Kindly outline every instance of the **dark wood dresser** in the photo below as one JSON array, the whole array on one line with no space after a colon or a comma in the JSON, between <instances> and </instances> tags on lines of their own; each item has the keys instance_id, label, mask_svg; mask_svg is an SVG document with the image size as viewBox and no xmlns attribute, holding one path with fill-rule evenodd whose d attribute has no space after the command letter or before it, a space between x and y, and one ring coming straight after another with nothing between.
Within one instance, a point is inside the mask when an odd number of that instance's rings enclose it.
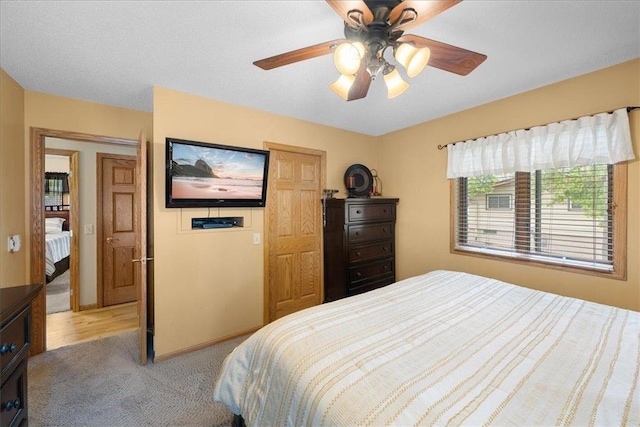
<instances>
[{"instance_id":1,"label":"dark wood dresser","mask_svg":"<svg viewBox=\"0 0 640 427\"><path fill-rule=\"evenodd\" d=\"M395 231L396 205L399 199L393 198L351 198L349 199L326 199L324 209L325 220L324 233L324 303L369 291L395 282Z\"/></svg>"},{"instance_id":2,"label":"dark wood dresser","mask_svg":"<svg viewBox=\"0 0 640 427\"><path fill-rule=\"evenodd\" d=\"M30 285L6 288L0 288L0 358L1 366L0 413L0 426L4 427L23 426L27 425L28 406L27 393L27 361L29 354L29 346L31 339L31 303L42 287L42 284Z\"/></svg>"}]
</instances>

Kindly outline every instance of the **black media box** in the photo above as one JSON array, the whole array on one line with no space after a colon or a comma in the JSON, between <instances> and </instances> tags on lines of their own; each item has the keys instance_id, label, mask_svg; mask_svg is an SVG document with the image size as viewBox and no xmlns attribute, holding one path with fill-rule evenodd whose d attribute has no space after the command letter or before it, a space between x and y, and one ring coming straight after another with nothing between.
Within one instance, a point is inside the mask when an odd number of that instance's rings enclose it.
<instances>
[{"instance_id":1,"label":"black media box","mask_svg":"<svg viewBox=\"0 0 640 427\"><path fill-rule=\"evenodd\" d=\"M208 218L192 218L192 229L213 229L222 228L243 227L244 217L224 217L212 218L206 217Z\"/></svg>"}]
</instances>

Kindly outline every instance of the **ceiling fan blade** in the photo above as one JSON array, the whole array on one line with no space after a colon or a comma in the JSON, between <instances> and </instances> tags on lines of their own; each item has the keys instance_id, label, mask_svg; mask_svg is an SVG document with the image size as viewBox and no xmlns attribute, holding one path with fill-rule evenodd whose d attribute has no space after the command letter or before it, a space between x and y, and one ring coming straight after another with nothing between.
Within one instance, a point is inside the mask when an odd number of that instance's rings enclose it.
<instances>
[{"instance_id":1,"label":"ceiling fan blade","mask_svg":"<svg viewBox=\"0 0 640 427\"><path fill-rule=\"evenodd\" d=\"M428 47L431 51L430 59L427 65L460 75L466 76L481 64L487 57L486 55L471 51L465 49L415 35L404 35L397 40L400 42L408 42L413 43L417 48Z\"/></svg>"},{"instance_id":2,"label":"ceiling fan blade","mask_svg":"<svg viewBox=\"0 0 640 427\"><path fill-rule=\"evenodd\" d=\"M253 62L253 64L264 70L268 70L282 66L314 58L320 56L333 53L333 49L339 44L348 41L345 39L338 39L314 45L270 57Z\"/></svg>"},{"instance_id":3,"label":"ceiling fan blade","mask_svg":"<svg viewBox=\"0 0 640 427\"><path fill-rule=\"evenodd\" d=\"M355 76L355 80L349 91L347 101L357 100L363 98L367 95L371 82L371 76L363 65L358 71Z\"/></svg>"},{"instance_id":4,"label":"ceiling fan blade","mask_svg":"<svg viewBox=\"0 0 640 427\"><path fill-rule=\"evenodd\" d=\"M440 0L418 1L404 0L392 10L389 16L389 21L393 24L402 17L402 12L407 9L414 9L417 13L417 18L404 24L400 23L396 28L404 31L410 29L419 25L444 11L457 4L463 0L450 0L444 1Z\"/></svg>"},{"instance_id":5,"label":"ceiling fan blade","mask_svg":"<svg viewBox=\"0 0 640 427\"><path fill-rule=\"evenodd\" d=\"M348 1L330 0L326 0L329 5L341 16L344 21L348 23L352 23L352 21L349 17L349 12L355 10L361 11L363 15L363 22L367 25L373 21L373 14L364 1L360 1L352 0Z\"/></svg>"}]
</instances>

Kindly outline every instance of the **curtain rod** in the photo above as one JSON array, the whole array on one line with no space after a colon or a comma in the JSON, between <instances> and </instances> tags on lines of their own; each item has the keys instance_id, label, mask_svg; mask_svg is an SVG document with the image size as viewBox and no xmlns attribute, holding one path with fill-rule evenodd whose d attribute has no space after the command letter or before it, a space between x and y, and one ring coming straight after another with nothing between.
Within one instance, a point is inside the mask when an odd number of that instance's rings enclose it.
<instances>
[{"instance_id":1,"label":"curtain rod","mask_svg":"<svg viewBox=\"0 0 640 427\"><path fill-rule=\"evenodd\" d=\"M610 114L617 110L604 111L597 113L590 114L582 116L574 117L575 118L561 120L561 121L576 120L582 117L591 116L604 113ZM450 143L442 145L440 143L437 147L438 150L441 150L450 145L453 145L459 142L463 142L465 141L458 141L458 142ZM640 106L629 106L631 107L626 107L627 113L636 109L640 109ZM492 135L488 135L480 137L473 138L474 140L484 138L491 136L498 135L493 133ZM535 125L523 130L527 131L534 127L541 126L545 125ZM512 132L513 131L501 132L504 133Z\"/></svg>"}]
</instances>

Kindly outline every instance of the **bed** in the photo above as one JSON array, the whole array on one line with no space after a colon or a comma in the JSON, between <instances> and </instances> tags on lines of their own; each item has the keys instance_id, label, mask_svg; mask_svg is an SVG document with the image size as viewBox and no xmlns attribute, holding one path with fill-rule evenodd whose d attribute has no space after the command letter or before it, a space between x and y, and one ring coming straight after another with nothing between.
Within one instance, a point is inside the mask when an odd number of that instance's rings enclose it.
<instances>
[{"instance_id":1,"label":"bed","mask_svg":"<svg viewBox=\"0 0 640 427\"><path fill-rule=\"evenodd\" d=\"M71 236L68 226L68 211L54 211L52 212L46 212L45 223L45 265L46 279L47 283L51 282L55 278L69 269L69 263Z\"/></svg>"},{"instance_id":2,"label":"bed","mask_svg":"<svg viewBox=\"0 0 640 427\"><path fill-rule=\"evenodd\" d=\"M225 359L212 395L249 426L279 425L640 425L640 313L533 290L484 277L452 271L434 271L373 291L295 313L267 325L245 340Z\"/></svg>"}]
</instances>

